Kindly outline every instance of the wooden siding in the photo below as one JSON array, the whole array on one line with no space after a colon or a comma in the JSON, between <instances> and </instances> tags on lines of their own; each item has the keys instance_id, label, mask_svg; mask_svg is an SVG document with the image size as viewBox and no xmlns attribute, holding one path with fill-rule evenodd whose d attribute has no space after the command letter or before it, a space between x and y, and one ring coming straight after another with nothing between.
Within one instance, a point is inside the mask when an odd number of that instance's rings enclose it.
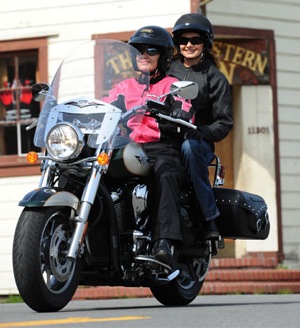
<instances>
[{"instance_id":1,"label":"wooden siding","mask_svg":"<svg viewBox=\"0 0 300 328\"><path fill-rule=\"evenodd\" d=\"M300 44L299 40L300 30L300 2L295 0L271 0L267 1L249 0L227 0L225 1L212 1L207 6L207 16L213 24L225 26L273 30L275 35L277 78L279 149L282 218L283 236L283 249L287 262L291 260L300 261L300 244L299 240L300 230L300 158L300 134L299 130L300 118Z\"/></svg>"}]
</instances>

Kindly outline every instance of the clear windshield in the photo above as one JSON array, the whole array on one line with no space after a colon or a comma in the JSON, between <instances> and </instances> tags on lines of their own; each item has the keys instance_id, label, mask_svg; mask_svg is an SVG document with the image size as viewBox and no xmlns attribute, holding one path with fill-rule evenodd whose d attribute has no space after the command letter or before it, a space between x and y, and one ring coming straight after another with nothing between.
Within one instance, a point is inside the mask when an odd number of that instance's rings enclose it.
<instances>
[{"instance_id":1,"label":"clear windshield","mask_svg":"<svg viewBox=\"0 0 300 328\"><path fill-rule=\"evenodd\" d=\"M105 40L96 40L85 43L74 49L63 61L56 73L51 83L51 87L46 96L39 118L35 134L34 143L37 147L45 147L45 136L52 126L62 121L74 123L87 134L93 134L92 142L91 146L95 146L107 138L113 132L122 112L123 109L116 110L115 106L108 106L100 100L108 94L115 84L127 79L134 78L138 78L139 73L133 69L132 60L132 55L137 53L136 49L125 43L120 41L104 39Z\"/></svg>"}]
</instances>

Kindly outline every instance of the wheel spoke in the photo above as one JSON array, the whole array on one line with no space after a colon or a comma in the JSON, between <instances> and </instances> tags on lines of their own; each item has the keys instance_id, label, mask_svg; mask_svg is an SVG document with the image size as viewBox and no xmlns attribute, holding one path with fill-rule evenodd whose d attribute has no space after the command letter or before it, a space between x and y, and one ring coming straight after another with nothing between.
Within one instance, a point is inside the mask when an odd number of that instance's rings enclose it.
<instances>
[{"instance_id":1,"label":"wheel spoke","mask_svg":"<svg viewBox=\"0 0 300 328\"><path fill-rule=\"evenodd\" d=\"M66 224L66 217L60 212L54 212L48 220L41 236L41 271L44 278L45 284L50 291L55 292L62 291L67 288L72 279L72 275L74 271L74 267L65 259L68 252L68 247L71 236L69 232L69 228Z\"/></svg>"}]
</instances>

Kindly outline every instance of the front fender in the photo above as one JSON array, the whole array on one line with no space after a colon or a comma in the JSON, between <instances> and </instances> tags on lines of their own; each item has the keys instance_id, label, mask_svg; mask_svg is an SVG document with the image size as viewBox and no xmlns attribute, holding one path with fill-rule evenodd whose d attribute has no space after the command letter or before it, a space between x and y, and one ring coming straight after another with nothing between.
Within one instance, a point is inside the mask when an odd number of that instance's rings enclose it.
<instances>
[{"instance_id":1,"label":"front fender","mask_svg":"<svg viewBox=\"0 0 300 328\"><path fill-rule=\"evenodd\" d=\"M80 201L75 195L71 193L66 191L62 191L62 190L56 187L51 188L47 187L41 187L43 188L36 189L26 194L23 199L19 202L19 206L34 207L42 207L61 206L65 206L70 207L77 211L80 203Z\"/></svg>"}]
</instances>

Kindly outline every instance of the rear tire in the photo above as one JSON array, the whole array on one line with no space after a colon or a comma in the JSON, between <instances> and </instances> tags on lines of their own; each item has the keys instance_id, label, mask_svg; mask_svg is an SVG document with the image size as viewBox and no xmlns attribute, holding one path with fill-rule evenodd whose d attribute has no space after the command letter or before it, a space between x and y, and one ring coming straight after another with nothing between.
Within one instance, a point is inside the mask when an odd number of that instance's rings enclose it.
<instances>
[{"instance_id":1,"label":"rear tire","mask_svg":"<svg viewBox=\"0 0 300 328\"><path fill-rule=\"evenodd\" d=\"M209 252L206 258L200 258L190 259L187 264L179 264L180 270L180 274L173 280L169 283L165 285L154 285L150 287L152 293L157 300L162 304L166 306L184 306L190 304L199 294L204 282L206 275L208 271L211 258L211 252Z\"/></svg>"},{"instance_id":2,"label":"rear tire","mask_svg":"<svg viewBox=\"0 0 300 328\"><path fill-rule=\"evenodd\" d=\"M24 301L29 307L38 312L54 312L59 310L66 306L72 298L77 288L81 271L81 261L79 258L73 263L66 258L74 228L70 223L69 219L70 215L70 209L61 207L45 207L43 208L25 208L21 214L15 230L13 245L13 270L16 284L20 294Z\"/></svg>"}]
</instances>

